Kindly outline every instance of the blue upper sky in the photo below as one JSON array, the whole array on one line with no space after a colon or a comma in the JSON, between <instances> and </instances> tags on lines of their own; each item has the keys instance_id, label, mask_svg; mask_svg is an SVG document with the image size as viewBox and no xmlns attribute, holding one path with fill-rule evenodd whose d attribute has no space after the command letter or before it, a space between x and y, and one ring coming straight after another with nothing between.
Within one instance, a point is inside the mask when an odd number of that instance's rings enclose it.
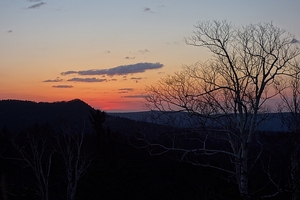
<instances>
[{"instance_id":1,"label":"blue upper sky","mask_svg":"<svg viewBox=\"0 0 300 200\"><path fill-rule=\"evenodd\" d=\"M104 100L108 96L120 99L106 101L118 103L122 102L136 104L136 99L143 96L143 88L147 85L152 84L165 74L180 70L181 66L192 64L200 60L205 61L209 55L206 50L186 45L183 41L184 37L188 37L193 34L194 26L199 20L226 20L237 25L245 25L251 23L268 22L272 21L275 25L291 32L296 38L300 39L300 0L294 0L153 0L32 0L0 0L0 99L15 98L39 101L66 100L74 98L80 98L93 105L104 107L93 94L101 95ZM131 70L142 63L147 63L142 65L146 69L126 76L122 75L107 78L102 76L83 78L78 77L79 72L92 70L101 71L106 70L110 71L126 67ZM78 73L71 73L67 78L61 74L72 71ZM154 64L158 67L150 69ZM131 94L125 96L125 92Z\"/></svg>"}]
</instances>

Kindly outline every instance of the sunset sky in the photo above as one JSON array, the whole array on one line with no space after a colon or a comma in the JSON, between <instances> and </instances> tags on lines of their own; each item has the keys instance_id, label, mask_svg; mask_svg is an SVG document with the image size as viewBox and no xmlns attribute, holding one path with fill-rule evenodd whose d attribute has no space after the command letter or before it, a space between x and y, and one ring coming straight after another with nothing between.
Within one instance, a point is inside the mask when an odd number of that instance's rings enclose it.
<instances>
[{"instance_id":1,"label":"sunset sky","mask_svg":"<svg viewBox=\"0 0 300 200\"><path fill-rule=\"evenodd\" d=\"M0 99L16 99L36 101L65 101L79 98L95 108L107 111L133 111L144 110L143 105L146 85L154 84L162 77L180 70L183 65L191 65L198 61L206 61L210 56L209 52L198 47L189 46L184 43L184 37L192 36L195 24L201 20L226 20L236 25L245 25L249 23L268 22L272 21L276 26L286 29L300 39L300 0L153 0L8 0L0 0Z\"/></svg>"}]
</instances>

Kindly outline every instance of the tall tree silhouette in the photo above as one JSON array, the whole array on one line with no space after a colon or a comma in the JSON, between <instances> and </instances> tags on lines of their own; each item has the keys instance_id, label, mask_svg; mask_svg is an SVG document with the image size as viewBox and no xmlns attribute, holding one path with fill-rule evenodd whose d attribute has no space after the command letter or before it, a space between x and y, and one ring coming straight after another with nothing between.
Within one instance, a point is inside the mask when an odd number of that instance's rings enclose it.
<instances>
[{"instance_id":1,"label":"tall tree silhouette","mask_svg":"<svg viewBox=\"0 0 300 200\"><path fill-rule=\"evenodd\" d=\"M103 127L103 124L106 118L106 112L99 110L92 110L94 111L90 111L90 121L93 126L94 130L97 134L104 134L105 131Z\"/></svg>"},{"instance_id":2,"label":"tall tree silhouette","mask_svg":"<svg viewBox=\"0 0 300 200\"><path fill-rule=\"evenodd\" d=\"M185 67L182 71L166 77L162 79L155 85L147 87L147 95L146 102L150 109L165 111L184 111L198 117L198 125L208 133L203 140L199 141L199 146L192 149L176 148L176 146L160 147L165 151L175 150L184 152L181 160L191 161L189 157L191 153L198 154L222 154L228 157L233 165L231 169L227 169L211 164L205 165L228 173L235 177L242 199L250 199L249 184L249 176L251 165L249 165L251 147L256 138L257 129L261 120L259 114L263 112L267 101L275 95L268 92L269 88L279 84L283 81L283 76L287 74L292 62L300 53L299 43L294 43L294 36L271 23L250 24L245 26L237 27L226 21L203 21L195 25L194 35L185 41L189 45L205 48L212 53L212 58L206 62ZM212 149L207 145L210 138L220 139L227 142L229 149ZM261 153L257 153L254 163L258 160ZM213 132L219 134L211 134Z\"/></svg>"}]
</instances>

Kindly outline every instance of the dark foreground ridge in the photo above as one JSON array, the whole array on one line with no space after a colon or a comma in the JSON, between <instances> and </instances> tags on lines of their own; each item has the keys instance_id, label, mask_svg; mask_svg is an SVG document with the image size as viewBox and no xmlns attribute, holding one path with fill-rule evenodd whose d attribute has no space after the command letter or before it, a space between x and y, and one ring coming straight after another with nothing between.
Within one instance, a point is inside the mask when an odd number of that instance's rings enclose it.
<instances>
[{"instance_id":1,"label":"dark foreground ridge","mask_svg":"<svg viewBox=\"0 0 300 200\"><path fill-rule=\"evenodd\" d=\"M231 176L221 171L200 165L200 163L222 167L224 169L231 170L231 164L230 159L224 159L224 154L197 154L187 151L189 160L182 160L182 153L178 151L165 151L160 145L171 148L175 145L183 149L193 149L198 148L198 143L194 143L194 138L201 140L203 136L196 133L186 134L191 129L185 121L186 117L183 112L178 119L173 121L173 125L165 123L164 118L159 121L155 120L160 113L143 112L139 113L106 113L95 109L79 99L75 99L67 102L39 103L29 101L11 100L0 100L0 199L28 199L32 200L45 199L81 199L85 200L96 199L226 199L240 199L239 193L235 179ZM299 152L299 137L286 132L274 131L268 128L257 134L259 141L252 144L252 154L262 153L258 160L252 159L250 163L257 163L251 169L251 179L249 183L251 191L251 199L260 199L264 197L273 197L267 199L291 199L293 184L300 184L291 182L291 152ZM211 148L227 150L228 144L214 138L206 138ZM292 175L299 175L299 166L292 169L297 171ZM155 146L146 146L150 144L159 144Z\"/></svg>"}]
</instances>

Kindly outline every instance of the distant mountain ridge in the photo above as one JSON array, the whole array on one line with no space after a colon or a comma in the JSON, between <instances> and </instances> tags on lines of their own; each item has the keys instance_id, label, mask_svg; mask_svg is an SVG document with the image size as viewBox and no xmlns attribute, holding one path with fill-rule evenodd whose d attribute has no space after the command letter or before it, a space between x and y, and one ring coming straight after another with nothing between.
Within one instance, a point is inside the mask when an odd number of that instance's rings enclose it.
<instances>
[{"instance_id":1,"label":"distant mountain ridge","mask_svg":"<svg viewBox=\"0 0 300 200\"><path fill-rule=\"evenodd\" d=\"M194 125L190 123L185 120L189 118L189 114L185 112L169 112L168 115L172 115L172 119L171 122L165 118L159 116L163 113L159 111L143 111L141 112L132 112L116 113L118 112L112 113L107 113L112 116L116 116L126 118L137 121L141 121L145 122L152 123L167 125L168 123L182 128L187 128L192 126ZM262 131L270 131L274 132L281 131L287 131L288 129L283 123L282 125L281 117L279 113L265 113L267 114L262 114L259 116L267 116L267 120L266 120L260 125L259 130ZM283 117L289 117L290 113L282 113Z\"/></svg>"}]
</instances>

